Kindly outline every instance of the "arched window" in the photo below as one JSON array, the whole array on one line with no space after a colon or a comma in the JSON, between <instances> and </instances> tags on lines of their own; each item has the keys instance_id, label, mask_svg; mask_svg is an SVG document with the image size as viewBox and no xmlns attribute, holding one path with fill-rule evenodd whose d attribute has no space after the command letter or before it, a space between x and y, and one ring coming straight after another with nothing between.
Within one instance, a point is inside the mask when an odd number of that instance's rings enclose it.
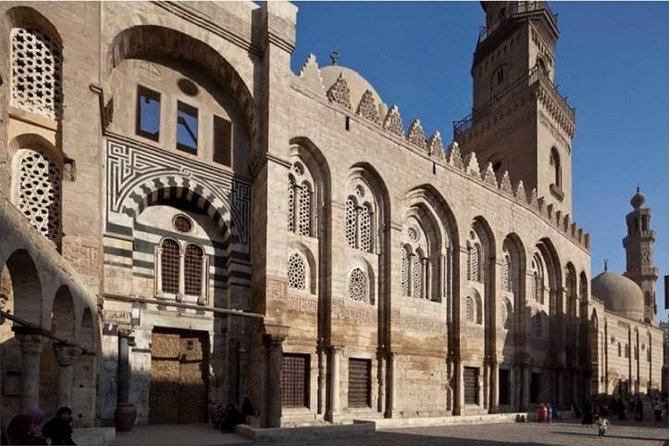
<instances>
[{"instance_id":1,"label":"arched window","mask_svg":"<svg viewBox=\"0 0 669 446\"><path fill-rule=\"evenodd\" d=\"M469 260L468 264L469 270L469 280L476 282L481 282L481 267L480 263L481 255L481 247L479 243L474 243L469 250Z\"/></svg>"},{"instance_id":2,"label":"arched window","mask_svg":"<svg viewBox=\"0 0 669 446\"><path fill-rule=\"evenodd\" d=\"M401 260L400 264L401 272L401 284L403 296L409 296L410 293L409 266L410 253L408 248L404 245L401 250Z\"/></svg>"},{"instance_id":3,"label":"arched window","mask_svg":"<svg viewBox=\"0 0 669 446\"><path fill-rule=\"evenodd\" d=\"M622 356L622 352L621 343L619 342L618 341L617 348L618 357L621 357Z\"/></svg>"},{"instance_id":4,"label":"arched window","mask_svg":"<svg viewBox=\"0 0 669 446\"><path fill-rule=\"evenodd\" d=\"M307 182L303 182L301 188L299 206L299 234L305 236L311 236L311 197L312 195L310 186Z\"/></svg>"},{"instance_id":5,"label":"arched window","mask_svg":"<svg viewBox=\"0 0 669 446\"><path fill-rule=\"evenodd\" d=\"M199 296L202 294L202 285L204 252L198 245L190 244L186 246L184 261L184 268L185 294Z\"/></svg>"},{"instance_id":6,"label":"arched window","mask_svg":"<svg viewBox=\"0 0 669 446\"><path fill-rule=\"evenodd\" d=\"M366 203L359 208L359 230L360 238L359 249L360 249L366 252L372 252L372 227L371 210L369 205Z\"/></svg>"},{"instance_id":7,"label":"arched window","mask_svg":"<svg viewBox=\"0 0 669 446\"><path fill-rule=\"evenodd\" d=\"M288 195L288 231L293 232L295 231L295 188L296 190L295 182L292 176L289 176Z\"/></svg>"},{"instance_id":8,"label":"arched window","mask_svg":"<svg viewBox=\"0 0 669 446\"><path fill-rule=\"evenodd\" d=\"M540 259L536 255L532 262L534 289L534 295L535 299L538 303L543 304L544 302L545 285L544 284L544 275L542 263Z\"/></svg>"},{"instance_id":9,"label":"arched window","mask_svg":"<svg viewBox=\"0 0 669 446\"><path fill-rule=\"evenodd\" d=\"M553 183L558 189L562 189L562 176L560 158L557 150L554 146L551 150L550 160L550 164L553 169Z\"/></svg>"},{"instance_id":10,"label":"arched window","mask_svg":"<svg viewBox=\"0 0 669 446\"><path fill-rule=\"evenodd\" d=\"M510 292L512 291L510 274L511 268L511 258L508 252L504 253L502 268L502 289L505 291Z\"/></svg>"},{"instance_id":11,"label":"arched window","mask_svg":"<svg viewBox=\"0 0 669 446\"><path fill-rule=\"evenodd\" d=\"M423 262L422 253L418 250L411 258L411 266L412 296L418 298L424 298L424 279Z\"/></svg>"},{"instance_id":12,"label":"arched window","mask_svg":"<svg viewBox=\"0 0 669 446\"><path fill-rule=\"evenodd\" d=\"M307 284L306 280L307 272L306 262L302 256L296 252L294 252L289 256L288 263L288 284L289 288L306 291Z\"/></svg>"},{"instance_id":13,"label":"arched window","mask_svg":"<svg viewBox=\"0 0 669 446\"><path fill-rule=\"evenodd\" d=\"M345 210L345 221L346 241L348 246L352 248L356 248L357 236L357 205L355 200L353 197L349 197L346 201Z\"/></svg>"},{"instance_id":14,"label":"arched window","mask_svg":"<svg viewBox=\"0 0 669 446\"><path fill-rule=\"evenodd\" d=\"M465 315L466 321L470 323L474 323L476 320L476 307L474 299L470 296L466 296L465 309Z\"/></svg>"},{"instance_id":15,"label":"arched window","mask_svg":"<svg viewBox=\"0 0 669 446\"><path fill-rule=\"evenodd\" d=\"M160 264L161 268L161 277L162 281L161 286L164 293L179 294L180 270L180 247L176 241L169 239L165 239L161 246L161 260Z\"/></svg>"},{"instance_id":16,"label":"arched window","mask_svg":"<svg viewBox=\"0 0 669 446\"><path fill-rule=\"evenodd\" d=\"M351 272L349 276L348 289L348 295L351 300L362 302L370 302L369 295L369 286L367 274L360 268L356 267Z\"/></svg>"},{"instance_id":17,"label":"arched window","mask_svg":"<svg viewBox=\"0 0 669 446\"><path fill-rule=\"evenodd\" d=\"M37 148L22 149L17 153L14 173L16 205L31 223L36 228L46 237L58 245L61 237L60 229L61 207L61 168L43 148Z\"/></svg>"},{"instance_id":18,"label":"arched window","mask_svg":"<svg viewBox=\"0 0 669 446\"><path fill-rule=\"evenodd\" d=\"M20 109L41 115L51 119L58 119L61 105L61 51L58 45L44 33L36 29L22 28L12 28L11 33L11 83L12 105Z\"/></svg>"}]
</instances>

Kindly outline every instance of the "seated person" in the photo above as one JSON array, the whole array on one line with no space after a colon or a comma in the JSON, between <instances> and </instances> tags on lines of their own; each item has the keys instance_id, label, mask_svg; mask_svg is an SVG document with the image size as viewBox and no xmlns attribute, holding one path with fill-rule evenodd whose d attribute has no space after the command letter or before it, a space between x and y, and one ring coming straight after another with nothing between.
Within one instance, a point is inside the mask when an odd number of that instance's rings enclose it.
<instances>
[{"instance_id":1,"label":"seated person","mask_svg":"<svg viewBox=\"0 0 669 446\"><path fill-rule=\"evenodd\" d=\"M45 439L50 439L52 445L76 445L72 439L73 428L72 427L72 413L70 408L66 407L62 407L58 409L55 417L46 423L42 429L42 434Z\"/></svg>"}]
</instances>

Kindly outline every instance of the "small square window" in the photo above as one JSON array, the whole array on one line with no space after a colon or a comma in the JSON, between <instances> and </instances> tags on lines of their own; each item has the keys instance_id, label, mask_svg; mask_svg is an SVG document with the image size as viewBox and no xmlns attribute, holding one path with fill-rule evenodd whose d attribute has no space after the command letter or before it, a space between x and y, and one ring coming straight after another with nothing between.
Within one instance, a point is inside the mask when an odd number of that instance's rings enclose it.
<instances>
[{"instance_id":1,"label":"small square window","mask_svg":"<svg viewBox=\"0 0 669 446\"><path fill-rule=\"evenodd\" d=\"M213 161L228 166L232 166L232 127L231 122L218 116L214 116L213 121L213 142L214 146L213 155Z\"/></svg>"},{"instance_id":2,"label":"small square window","mask_svg":"<svg viewBox=\"0 0 669 446\"><path fill-rule=\"evenodd\" d=\"M193 154L197 154L198 142L198 110L194 107L178 101L177 104L177 123L176 127L177 133L177 149Z\"/></svg>"},{"instance_id":3,"label":"small square window","mask_svg":"<svg viewBox=\"0 0 669 446\"><path fill-rule=\"evenodd\" d=\"M155 141L159 141L160 125L160 93L142 86L138 86L137 98L136 121L136 134Z\"/></svg>"}]
</instances>

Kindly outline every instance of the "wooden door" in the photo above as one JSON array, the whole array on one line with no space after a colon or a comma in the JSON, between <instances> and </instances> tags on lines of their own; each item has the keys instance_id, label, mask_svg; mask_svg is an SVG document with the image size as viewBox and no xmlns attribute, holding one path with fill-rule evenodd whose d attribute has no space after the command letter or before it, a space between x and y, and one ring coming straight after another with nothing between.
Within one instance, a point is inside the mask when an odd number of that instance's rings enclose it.
<instances>
[{"instance_id":1,"label":"wooden door","mask_svg":"<svg viewBox=\"0 0 669 446\"><path fill-rule=\"evenodd\" d=\"M152 356L149 423L154 424L179 423L199 423L207 421L207 355L208 351L206 333L196 333L192 332L159 330L153 332L151 351Z\"/></svg>"}]
</instances>

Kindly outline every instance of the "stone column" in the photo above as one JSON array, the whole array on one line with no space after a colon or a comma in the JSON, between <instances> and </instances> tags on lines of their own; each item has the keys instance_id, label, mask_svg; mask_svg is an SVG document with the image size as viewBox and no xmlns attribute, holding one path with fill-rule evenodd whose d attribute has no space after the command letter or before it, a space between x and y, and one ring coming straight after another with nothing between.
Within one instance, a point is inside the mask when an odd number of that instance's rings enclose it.
<instances>
[{"instance_id":1,"label":"stone column","mask_svg":"<svg viewBox=\"0 0 669 446\"><path fill-rule=\"evenodd\" d=\"M530 397L530 370L528 365L524 364L521 367L521 377L522 383L520 404L519 410L523 411L528 410Z\"/></svg>"},{"instance_id":2,"label":"stone column","mask_svg":"<svg viewBox=\"0 0 669 446\"><path fill-rule=\"evenodd\" d=\"M57 343L53 345L56 361L59 365L58 384L58 407L72 407L72 390L74 375L74 361L82 352L81 348L63 343Z\"/></svg>"},{"instance_id":3,"label":"stone column","mask_svg":"<svg viewBox=\"0 0 669 446\"><path fill-rule=\"evenodd\" d=\"M282 408L281 381L282 359L283 355L282 350L282 345L287 336L266 334L264 339L267 350L268 379L267 398L267 427L281 427L281 422Z\"/></svg>"},{"instance_id":4,"label":"stone column","mask_svg":"<svg viewBox=\"0 0 669 446\"><path fill-rule=\"evenodd\" d=\"M43 339L39 331L16 327L13 328L20 345L22 356L21 383L21 409L25 409L31 407L35 407L39 405L40 367L40 357L43 345Z\"/></svg>"},{"instance_id":5,"label":"stone column","mask_svg":"<svg viewBox=\"0 0 669 446\"><path fill-rule=\"evenodd\" d=\"M317 406L317 414L324 414L326 410L325 404L326 402L326 390L327 386L326 381L326 364L327 358L323 344L322 338L318 343L317 351L318 359L318 373Z\"/></svg>"},{"instance_id":6,"label":"stone column","mask_svg":"<svg viewBox=\"0 0 669 446\"><path fill-rule=\"evenodd\" d=\"M330 382L330 399L328 419L330 421L334 421L334 417L339 414L340 408L340 360L342 348L341 346L330 346L330 372L329 376Z\"/></svg>"},{"instance_id":7,"label":"stone column","mask_svg":"<svg viewBox=\"0 0 669 446\"><path fill-rule=\"evenodd\" d=\"M384 413L385 401L385 354L382 348L377 353L378 368L377 369L378 390L377 411L380 413Z\"/></svg>"},{"instance_id":8,"label":"stone column","mask_svg":"<svg viewBox=\"0 0 669 446\"><path fill-rule=\"evenodd\" d=\"M455 396L454 415L464 415L464 368L461 360L456 360L455 371Z\"/></svg>"},{"instance_id":9,"label":"stone column","mask_svg":"<svg viewBox=\"0 0 669 446\"><path fill-rule=\"evenodd\" d=\"M498 409L499 397L499 366L497 362L493 358L490 365L490 383L491 387L490 391L489 412L492 413L496 413Z\"/></svg>"},{"instance_id":10,"label":"stone column","mask_svg":"<svg viewBox=\"0 0 669 446\"><path fill-rule=\"evenodd\" d=\"M396 402L395 371L395 355L392 351L387 353L386 376L386 402L384 416L386 418L392 418L396 408Z\"/></svg>"}]
</instances>

